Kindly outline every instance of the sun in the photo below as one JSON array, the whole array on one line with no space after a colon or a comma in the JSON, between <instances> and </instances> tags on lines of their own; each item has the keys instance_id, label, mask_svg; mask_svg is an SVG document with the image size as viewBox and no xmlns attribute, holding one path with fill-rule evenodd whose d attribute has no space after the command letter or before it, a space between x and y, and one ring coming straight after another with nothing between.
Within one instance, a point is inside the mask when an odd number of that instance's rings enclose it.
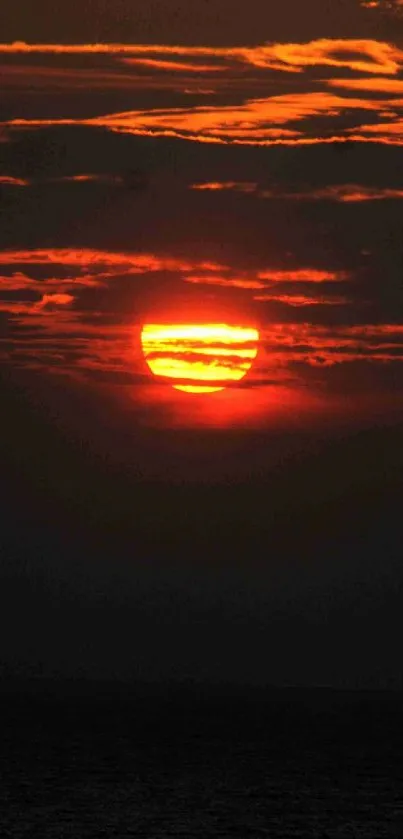
<instances>
[{"instance_id":1,"label":"sun","mask_svg":"<svg viewBox=\"0 0 403 839\"><path fill-rule=\"evenodd\" d=\"M243 379L251 368L258 351L259 332L255 328L243 326L234 326L224 323L150 323L144 325L141 332L141 343L146 362L150 370L158 379L170 382L175 389L191 393L215 393Z\"/></svg>"}]
</instances>

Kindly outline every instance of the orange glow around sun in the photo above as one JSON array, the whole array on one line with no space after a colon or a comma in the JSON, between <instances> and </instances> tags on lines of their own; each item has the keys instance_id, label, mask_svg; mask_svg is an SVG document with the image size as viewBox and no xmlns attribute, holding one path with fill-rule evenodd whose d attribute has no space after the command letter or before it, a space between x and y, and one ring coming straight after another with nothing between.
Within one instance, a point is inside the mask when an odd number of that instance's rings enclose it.
<instances>
[{"instance_id":1,"label":"orange glow around sun","mask_svg":"<svg viewBox=\"0 0 403 839\"><path fill-rule=\"evenodd\" d=\"M222 323L192 324L152 323L143 326L141 337L142 348L148 367L155 376L169 382L178 390L193 393L212 393L222 390L227 386L239 381L248 373L258 352L259 333L255 328L234 326Z\"/></svg>"}]
</instances>

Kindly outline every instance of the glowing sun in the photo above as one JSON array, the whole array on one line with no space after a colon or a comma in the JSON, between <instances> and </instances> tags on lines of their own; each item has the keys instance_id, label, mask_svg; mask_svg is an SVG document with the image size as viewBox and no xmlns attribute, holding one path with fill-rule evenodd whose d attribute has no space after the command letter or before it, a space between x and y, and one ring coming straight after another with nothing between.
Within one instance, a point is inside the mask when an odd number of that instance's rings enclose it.
<instances>
[{"instance_id":1,"label":"glowing sun","mask_svg":"<svg viewBox=\"0 0 403 839\"><path fill-rule=\"evenodd\" d=\"M152 323L142 326L141 340L144 357L149 368L156 377L168 381L178 390L194 393L211 393L222 390L227 386L243 379L250 369L257 355L259 336L257 329L249 327L232 326L222 323L191 324L187 323Z\"/></svg>"}]
</instances>

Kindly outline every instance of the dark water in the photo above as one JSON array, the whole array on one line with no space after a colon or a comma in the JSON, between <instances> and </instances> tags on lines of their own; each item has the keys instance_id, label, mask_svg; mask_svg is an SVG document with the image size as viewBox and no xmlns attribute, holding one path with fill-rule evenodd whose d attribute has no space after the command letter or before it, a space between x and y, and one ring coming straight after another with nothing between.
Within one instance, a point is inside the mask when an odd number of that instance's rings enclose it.
<instances>
[{"instance_id":1,"label":"dark water","mask_svg":"<svg viewBox=\"0 0 403 839\"><path fill-rule=\"evenodd\" d=\"M322 691L237 695L190 690L162 695L129 695L123 688L111 692L93 689L82 691L12 694L1 696L0 833L2 837L145 837L155 839L162 837L306 837L403 837L403 701L400 694L354 694Z\"/></svg>"}]
</instances>

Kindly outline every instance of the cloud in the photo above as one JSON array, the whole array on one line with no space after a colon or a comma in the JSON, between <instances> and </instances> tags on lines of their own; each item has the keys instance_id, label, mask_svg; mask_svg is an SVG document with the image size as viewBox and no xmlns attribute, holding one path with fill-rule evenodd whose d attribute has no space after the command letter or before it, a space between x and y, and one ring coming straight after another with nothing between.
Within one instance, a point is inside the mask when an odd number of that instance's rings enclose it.
<instances>
[{"instance_id":1,"label":"cloud","mask_svg":"<svg viewBox=\"0 0 403 839\"><path fill-rule=\"evenodd\" d=\"M255 182L219 181L192 183L188 188L192 190L210 192L225 192L230 191L263 199L295 201L331 201L347 203L355 203L367 201L392 200L403 199L403 189L388 187L371 187L360 184L337 184L316 189L312 187L301 190L287 191L276 185L270 188L262 186ZM78 174L58 177L25 179L4 175L0 176L0 185L12 187L35 187L45 184L54 184L69 183L73 184L90 183L109 185L124 185L125 180L122 176L90 174Z\"/></svg>"},{"instance_id":2,"label":"cloud","mask_svg":"<svg viewBox=\"0 0 403 839\"><path fill-rule=\"evenodd\" d=\"M313 268L304 268L302 269L256 271L255 276L251 276L252 271L242 276L221 275L213 273L209 275L200 275L196 274L184 277L185 282L196 285L213 286L218 286L226 288L236 288L250 291L266 289L277 284L314 284L340 282L345 282L349 277L348 273L341 271L332 272ZM294 294L283 295L281 302L299 301L289 303L293 305L305 305L301 301L306 300L311 301L310 297L304 297L299 291ZM254 296L256 300L280 300L279 295Z\"/></svg>"},{"instance_id":3,"label":"cloud","mask_svg":"<svg viewBox=\"0 0 403 839\"><path fill-rule=\"evenodd\" d=\"M4 290L15 291L37 291L42 292L45 284L47 289L53 289L58 290L62 286L64 290L74 290L82 288L98 288L105 285L105 281L109 279L113 274L99 271L95 274L81 274L74 276L59 276L47 277L46 280L33 278L26 273L19 271L15 271L6 275L0 275L0 295ZM46 264L44 263L35 263L38 264Z\"/></svg>"},{"instance_id":4,"label":"cloud","mask_svg":"<svg viewBox=\"0 0 403 839\"><path fill-rule=\"evenodd\" d=\"M294 270L269 270L257 272L259 279L265 280L271 282L291 282L295 283L304 282L312 283L335 282L345 281L349 275L344 271L331 271L312 268L305 268Z\"/></svg>"},{"instance_id":5,"label":"cloud","mask_svg":"<svg viewBox=\"0 0 403 839\"><path fill-rule=\"evenodd\" d=\"M162 98L164 106L116 111L104 107L94 116L92 102L88 104L88 116L57 118L18 117L2 121L3 128L15 131L60 126L85 126L105 129L115 133L152 137L173 137L205 143L253 145L308 145L339 142L344 140L402 145L403 141L399 131L390 126L399 125L399 109L403 104L390 96L401 91L402 81L396 77L403 67L403 50L387 42L368 39L319 39L304 43L268 43L254 46L224 47L201 47L123 44L62 45L17 43L0 45L0 52L14 56L38 53L45 57L89 55L110 62L104 67L28 67L14 63L4 66L5 85L35 85L44 90L55 85L67 90L99 88L102 92L114 88L123 92L134 86L146 90L151 86L172 91L171 103ZM328 72L328 68L361 74L361 79L318 79L316 71ZM375 113L384 118L372 122L379 127L370 134L363 129L373 118L363 119L362 111ZM178 91L183 104L185 94L193 93L197 100L178 107ZM208 93L216 95L214 101L204 105ZM258 96L263 84L270 95ZM351 96L353 90L361 91L361 95ZM385 94L384 99L374 96L379 93ZM328 89L337 86L338 91Z\"/></svg>"},{"instance_id":6,"label":"cloud","mask_svg":"<svg viewBox=\"0 0 403 839\"><path fill-rule=\"evenodd\" d=\"M287 366L292 364L305 365L309 367L333 367L340 364L365 363L375 363L382 364L403 362L403 325L395 324L364 324L360 326L343 327L315 325L308 323L298 324L273 324L266 328L262 336L266 357L267 368L274 363Z\"/></svg>"},{"instance_id":7,"label":"cloud","mask_svg":"<svg viewBox=\"0 0 403 839\"><path fill-rule=\"evenodd\" d=\"M299 145L350 140L369 140L364 135L365 128L362 124L362 111L383 112L390 104L389 99L382 103L365 98L344 97L323 91L286 94L262 99L254 99L238 105L214 105L177 108L140 110L111 114L85 119L13 119L3 124L15 129L42 128L54 126L89 126L107 129L116 133L152 136L174 137L207 143L262 145L273 145L278 144ZM377 134L376 141L403 144L403 139L393 112L389 122L373 123L373 133ZM351 124L340 130L338 126L339 117L343 114L347 116ZM306 123L315 120L315 127L310 128ZM394 101L394 109L399 104Z\"/></svg>"},{"instance_id":8,"label":"cloud","mask_svg":"<svg viewBox=\"0 0 403 839\"><path fill-rule=\"evenodd\" d=\"M223 266L217 263L207 261L193 262L169 256L160 256L155 254L106 251L100 249L80 248L53 248L47 249L41 248L32 250L26 249L7 250L0 252L0 265L21 265L25 263L36 265L59 265L77 267L96 273L104 268L112 269L116 273L142 273L164 271L224 270Z\"/></svg>"},{"instance_id":9,"label":"cloud","mask_svg":"<svg viewBox=\"0 0 403 839\"><path fill-rule=\"evenodd\" d=\"M360 0L362 6L367 9L379 9L383 11L387 11L398 14L403 11L403 0Z\"/></svg>"},{"instance_id":10,"label":"cloud","mask_svg":"<svg viewBox=\"0 0 403 839\"><path fill-rule=\"evenodd\" d=\"M59 307L65 307L74 302L74 296L66 293L55 293L51 294L47 293L37 300L27 302L23 300L12 300L2 299L0 293L0 311L5 313L13 317L18 316L28 316L29 322L39 314L44 315L59 309ZM70 315L68 321L64 321L64 325L70 324ZM37 322L42 323L41 319ZM60 330L60 321L58 325ZM77 316L73 315L73 319Z\"/></svg>"},{"instance_id":11,"label":"cloud","mask_svg":"<svg viewBox=\"0 0 403 839\"><path fill-rule=\"evenodd\" d=\"M48 250L31 250L2 251L0 260L11 272L0 277L0 295L18 294L20 303L27 301L28 308L18 312L37 313L52 306L67 305L79 294L98 291L112 288L111 283L119 281L120 312L125 310L127 300L133 295L132 275L143 277L156 272L173 273L178 284L220 287L227 290L237 289L252 293L256 291L270 291L264 296L255 296L256 300L271 300L294 306L308 305L314 302L328 305L327 295L314 295L305 289L301 291L301 284L310 287L320 284L347 282L349 275L346 271L332 271L309 267L297 269L274 269L240 271L235 276L230 266L204 261L189 262L172 257L146 254L131 254L105 251L56 249ZM54 276L38 279L29 275L24 271L11 269L30 265L31 275L36 267L54 268ZM90 297L83 310L83 301L76 308L76 312L80 310L86 319L99 315L95 298ZM117 314L108 295L106 302L109 311L116 318ZM128 278L125 287L121 284L124 277ZM331 299L334 303L342 301L339 297ZM39 301L32 298L35 294L39 295ZM281 292L273 288L282 285ZM75 270L79 269L75 276L70 275Z\"/></svg>"},{"instance_id":12,"label":"cloud","mask_svg":"<svg viewBox=\"0 0 403 839\"><path fill-rule=\"evenodd\" d=\"M243 193L250 194L257 192L257 184L252 182L238 182L234 181L224 182L216 182L204 182L191 184L189 188L195 190L206 191L223 191L232 190Z\"/></svg>"},{"instance_id":13,"label":"cloud","mask_svg":"<svg viewBox=\"0 0 403 839\"><path fill-rule=\"evenodd\" d=\"M96 183L108 185L122 185L124 182L123 178L115 175L101 174L96 174L77 174L55 177L22 179L6 175L0 175L0 185L15 187L26 187L47 184L74 183Z\"/></svg>"},{"instance_id":14,"label":"cloud","mask_svg":"<svg viewBox=\"0 0 403 839\"><path fill-rule=\"evenodd\" d=\"M51 183L62 183L66 182L81 183L102 183L110 185L111 184L122 184L123 182L122 178L114 175L101 174L74 174L76 175L63 176L56 178L50 178L46 179L46 182Z\"/></svg>"},{"instance_id":15,"label":"cloud","mask_svg":"<svg viewBox=\"0 0 403 839\"><path fill-rule=\"evenodd\" d=\"M24 187L30 185L28 180L5 175L0 175L0 185L7 186Z\"/></svg>"},{"instance_id":16,"label":"cloud","mask_svg":"<svg viewBox=\"0 0 403 839\"><path fill-rule=\"evenodd\" d=\"M0 263L3 267L3 272L0 276L0 310L13 318L23 318L20 322L58 333L61 328L68 331L77 330L79 320L83 322L83 334L92 334L90 320L95 320L95 329L99 329L104 312L98 310L97 298L94 294L107 291L110 284L120 279L119 293L125 306L125 299L121 285L123 276L130 282L134 275L141 277L162 272L180 275L184 272L203 271L226 272L226 266L207 261L191 261L163 255L106 251L91 249L19 249L0 252ZM50 276L35 276L35 270L44 268ZM119 321L120 308L118 314L114 311L107 316ZM64 311L74 302L74 310L68 312ZM48 313L52 313L52 324L46 320ZM84 305L83 295L92 295ZM112 303L108 297L107 303L108 311ZM103 322L102 329L106 328Z\"/></svg>"},{"instance_id":17,"label":"cloud","mask_svg":"<svg viewBox=\"0 0 403 839\"><path fill-rule=\"evenodd\" d=\"M403 79L371 77L364 78L333 78L327 80L327 84L333 87L344 88L350 90L364 90L372 92L381 92L395 94L403 94Z\"/></svg>"},{"instance_id":18,"label":"cloud","mask_svg":"<svg viewBox=\"0 0 403 839\"><path fill-rule=\"evenodd\" d=\"M169 61L158 58L125 58L120 60L126 65L135 67L140 66L162 71L175 72L209 73L218 72L226 70L225 65L215 64L211 64L193 63L189 61L185 62L174 61L170 60Z\"/></svg>"},{"instance_id":19,"label":"cloud","mask_svg":"<svg viewBox=\"0 0 403 839\"><path fill-rule=\"evenodd\" d=\"M25 328L12 338L0 342L4 357L9 357L13 366L35 367L51 374L61 374L84 381L92 378L94 371L99 376L106 376L118 385L122 385L122 379L129 377L127 383L142 385L146 383L144 361L140 347L133 339L133 330L119 325L101 330L71 321L55 310L42 314L42 330L30 338L28 324L39 324L34 314L29 315L24 307L16 305L14 315L20 314ZM309 369L330 368L355 364L364 365L376 365L403 364L403 326L394 324L367 324L351 327L323 326L304 322L283 324L273 323L262 330L260 347L256 365L246 383L247 387L260 388L270 380L280 381L290 377L302 384Z\"/></svg>"},{"instance_id":20,"label":"cloud","mask_svg":"<svg viewBox=\"0 0 403 839\"><path fill-rule=\"evenodd\" d=\"M225 287L226 288L236 288L249 290L265 288L266 284L258 279L253 279L245 277L237 277L239 278L215 275L196 275L185 276L185 282L190 284L208 286L208 285Z\"/></svg>"},{"instance_id":21,"label":"cloud","mask_svg":"<svg viewBox=\"0 0 403 839\"><path fill-rule=\"evenodd\" d=\"M384 323L380 324L368 323L350 326L341 326L333 325L329 327L320 324L302 323L288 324L270 324L261 334L267 350L280 346L294 349L298 348L307 353L310 349L332 349L337 353L338 351L366 349L371 351L394 347L400 349L403 356L403 324L397 323Z\"/></svg>"},{"instance_id":22,"label":"cloud","mask_svg":"<svg viewBox=\"0 0 403 839\"><path fill-rule=\"evenodd\" d=\"M304 44L279 44L274 46L275 54L282 61L297 67L316 66L328 66L355 70L360 72L394 74L398 71L403 62L403 51L391 44L375 40L359 39L320 39ZM262 47L263 57L266 48Z\"/></svg>"},{"instance_id":23,"label":"cloud","mask_svg":"<svg viewBox=\"0 0 403 839\"><path fill-rule=\"evenodd\" d=\"M249 272L243 276L234 277L230 275L191 275L184 278L187 283L205 286L217 286L229 289L234 288L252 292L257 290L261 293L252 295L254 300L260 302L273 302L292 307L317 306L344 306L350 302L347 297L339 295L313 294L312 291L301 290L302 285L314 287L321 284L345 282L349 279L348 273L341 271L328 271L311 268L306 268L295 270L275 270L257 271L254 277ZM276 290L276 286L281 286L282 292Z\"/></svg>"},{"instance_id":24,"label":"cloud","mask_svg":"<svg viewBox=\"0 0 403 839\"><path fill-rule=\"evenodd\" d=\"M123 133L162 134L212 142L261 144L277 142L289 142L314 141L329 139L341 138L344 132L329 133L333 118L338 119L341 114L351 115L352 124L345 132L361 129L353 112L372 111L378 113L380 109L380 102L362 98L344 97L321 91L313 92L300 92L250 100L237 106L228 105L198 106L191 108L172 108L168 110L157 109L110 115L89 120L84 124L95 125ZM324 119L322 131L318 120L313 132L303 123L314 118ZM396 122L392 121L379 124L379 139Z\"/></svg>"},{"instance_id":25,"label":"cloud","mask_svg":"<svg viewBox=\"0 0 403 839\"><path fill-rule=\"evenodd\" d=\"M347 271L307 265L291 269L272 267L237 270L233 266L200 260L182 259L170 254L131 253L87 248L43 248L4 251L0 253L4 273L0 280L0 310L10 318L10 330L0 343L4 358L14 365L40 369L53 375L65 375L85 381L93 376L117 385L144 383L144 359L136 336L140 326L138 308L127 307L125 294L133 294L132 274L149 280L149 273L172 272L182 291L186 284L224 287L230 292L241 288L263 324L256 371L252 373L248 386L259 388L275 374L281 378L291 376L302 382L307 372L349 364L397 364L403 360L403 325L393 323L340 326L340 314L349 324L360 308L362 319L372 310L363 304L362 294ZM166 289L166 276L158 279L158 289Z\"/></svg>"},{"instance_id":26,"label":"cloud","mask_svg":"<svg viewBox=\"0 0 403 839\"><path fill-rule=\"evenodd\" d=\"M274 302L293 307L316 306L329 305L336 306L347 305L349 302L348 298L339 296L331 296L321 295L313 296L306 294L263 294L254 296L255 301L267 302Z\"/></svg>"},{"instance_id":27,"label":"cloud","mask_svg":"<svg viewBox=\"0 0 403 839\"><path fill-rule=\"evenodd\" d=\"M321 188L309 187L303 190L287 191L278 185L269 189L260 186L256 183L227 181L229 182L207 182L195 184L191 184L189 188L194 190L218 192L223 191L233 191L266 199L294 201L332 201L346 203L357 203L367 201L390 200L398 200L403 199L403 189L386 187L371 187L360 184L339 184L326 186Z\"/></svg>"},{"instance_id":28,"label":"cloud","mask_svg":"<svg viewBox=\"0 0 403 839\"><path fill-rule=\"evenodd\" d=\"M15 42L11 44L0 44L0 54L87 55L107 55L119 58L130 56L182 56L188 59L196 57L211 57L225 60L236 61L259 68L280 69L284 71L294 71L309 66L327 66L345 68L362 72L395 74L403 63L403 51L396 46L386 42L368 39L339 39L323 38L304 43L268 43L254 46L226 47L132 44L114 43L80 44L30 44L23 42Z\"/></svg>"},{"instance_id":29,"label":"cloud","mask_svg":"<svg viewBox=\"0 0 403 839\"><path fill-rule=\"evenodd\" d=\"M365 139L370 140L374 134L378 140L382 136L382 142L392 145L403 145L403 119L399 119L392 122L381 122L362 124L356 129L347 129L350 136L353 141L359 138L360 140Z\"/></svg>"},{"instance_id":30,"label":"cloud","mask_svg":"<svg viewBox=\"0 0 403 839\"><path fill-rule=\"evenodd\" d=\"M102 68L66 67L59 67L31 65L19 65L1 64L0 69L3 86L10 90L29 93L35 90L40 93L50 93L72 91L85 93L87 91L101 94L110 91L132 92L138 89L166 89L174 91L183 88L184 84L188 86L195 83L195 72L189 68L189 75L179 75L177 70L175 79L172 73L155 72L156 68L151 65L148 69L155 71L148 74L135 72L135 65L128 64ZM218 80L214 79L214 86L217 87ZM196 80L201 78L199 73ZM125 66L126 72L121 68Z\"/></svg>"},{"instance_id":31,"label":"cloud","mask_svg":"<svg viewBox=\"0 0 403 839\"><path fill-rule=\"evenodd\" d=\"M73 295L65 293L45 293L41 299L35 306L36 310L51 309L55 307L64 306L70 305L75 299Z\"/></svg>"},{"instance_id":32,"label":"cloud","mask_svg":"<svg viewBox=\"0 0 403 839\"><path fill-rule=\"evenodd\" d=\"M392 200L399 200L403 199L403 189L394 188L368 187L361 185L348 184L344 185L331 186L311 193L311 197L315 200L331 200L346 203L355 203L367 201ZM307 193L302 193L301 197L305 200L308 196Z\"/></svg>"}]
</instances>

